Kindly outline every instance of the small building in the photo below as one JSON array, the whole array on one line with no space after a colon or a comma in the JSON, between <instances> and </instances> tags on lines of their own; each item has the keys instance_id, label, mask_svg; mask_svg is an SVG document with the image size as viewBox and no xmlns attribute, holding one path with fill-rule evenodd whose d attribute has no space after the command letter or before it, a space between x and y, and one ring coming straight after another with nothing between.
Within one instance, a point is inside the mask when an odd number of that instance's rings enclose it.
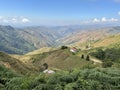
<instances>
[{"instance_id":1,"label":"small building","mask_svg":"<svg viewBox=\"0 0 120 90\"><path fill-rule=\"evenodd\" d=\"M54 74L55 72L56 71L46 69L46 70L43 71L43 73L50 74Z\"/></svg>"},{"instance_id":2,"label":"small building","mask_svg":"<svg viewBox=\"0 0 120 90\"><path fill-rule=\"evenodd\" d=\"M69 49L71 50L70 51L74 53L75 53L79 50L78 49L74 47Z\"/></svg>"}]
</instances>

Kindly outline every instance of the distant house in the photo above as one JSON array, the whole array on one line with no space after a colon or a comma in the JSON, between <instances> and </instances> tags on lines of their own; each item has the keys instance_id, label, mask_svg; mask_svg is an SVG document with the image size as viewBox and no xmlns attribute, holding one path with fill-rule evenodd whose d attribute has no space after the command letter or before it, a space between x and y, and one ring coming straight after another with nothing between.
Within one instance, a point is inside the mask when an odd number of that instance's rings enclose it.
<instances>
[{"instance_id":1,"label":"distant house","mask_svg":"<svg viewBox=\"0 0 120 90\"><path fill-rule=\"evenodd\" d=\"M43 71L43 73L50 74L54 74L55 72L56 71L46 69L46 70Z\"/></svg>"},{"instance_id":2,"label":"distant house","mask_svg":"<svg viewBox=\"0 0 120 90\"><path fill-rule=\"evenodd\" d=\"M79 50L78 49L74 47L69 49L71 50L70 51L74 53L75 53Z\"/></svg>"}]
</instances>

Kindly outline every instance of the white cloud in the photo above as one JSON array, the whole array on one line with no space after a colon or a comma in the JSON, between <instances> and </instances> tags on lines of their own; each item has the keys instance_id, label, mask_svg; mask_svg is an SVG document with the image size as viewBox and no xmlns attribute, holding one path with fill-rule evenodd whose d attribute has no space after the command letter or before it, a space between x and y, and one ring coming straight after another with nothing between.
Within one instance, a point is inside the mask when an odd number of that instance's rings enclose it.
<instances>
[{"instance_id":1,"label":"white cloud","mask_svg":"<svg viewBox=\"0 0 120 90\"><path fill-rule=\"evenodd\" d=\"M18 16L9 17L5 16L7 17L3 16L0 16L0 24L21 24L19 25L30 23L28 22L32 22L27 18L22 16L23 17L20 16L16 17Z\"/></svg>"},{"instance_id":2,"label":"white cloud","mask_svg":"<svg viewBox=\"0 0 120 90\"><path fill-rule=\"evenodd\" d=\"M96 23L100 22L100 20L96 18L95 19L94 17L93 22Z\"/></svg>"},{"instance_id":3,"label":"white cloud","mask_svg":"<svg viewBox=\"0 0 120 90\"><path fill-rule=\"evenodd\" d=\"M27 23L31 21L30 20L26 18L23 18L22 21L23 23Z\"/></svg>"},{"instance_id":4,"label":"white cloud","mask_svg":"<svg viewBox=\"0 0 120 90\"><path fill-rule=\"evenodd\" d=\"M17 23L17 19L16 18L12 18L12 21L13 23Z\"/></svg>"},{"instance_id":5,"label":"white cloud","mask_svg":"<svg viewBox=\"0 0 120 90\"><path fill-rule=\"evenodd\" d=\"M119 20L115 18L112 18L108 21L113 22L117 22Z\"/></svg>"},{"instance_id":6,"label":"white cloud","mask_svg":"<svg viewBox=\"0 0 120 90\"><path fill-rule=\"evenodd\" d=\"M110 18L102 17L101 19L95 18L91 21L94 23L103 23L114 22L118 22L120 20L116 18Z\"/></svg>"},{"instance_id":7,"label":"white cloud","mask_svg":"<svg viewBox=\"0 0 120 90\"><path fill-rule=\"evenodd\" d=\"M102 17L101 20L103 22L107 22L107 21L106 17Z\"/></svg>"}]
</instances>

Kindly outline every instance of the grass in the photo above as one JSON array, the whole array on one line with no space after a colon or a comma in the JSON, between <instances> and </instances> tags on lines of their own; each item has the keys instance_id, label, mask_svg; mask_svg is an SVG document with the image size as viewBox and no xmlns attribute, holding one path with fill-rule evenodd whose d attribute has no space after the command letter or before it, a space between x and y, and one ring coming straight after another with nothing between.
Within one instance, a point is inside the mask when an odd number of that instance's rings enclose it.
<instances>
[{"instance_id":1,"label":"grass","mask_svg":"<svg viewBox=\"0 0 120 90\"><path fill-rule=\"evenodd\" d=\"M106 38L95 43L94 46L95 47L106 47L114 45L118 43L120 43L120 34L116 35L114 35Z\"/></svg>"},{"instance_id":2,"label":"grass","mask_svg":"<svg viewBox=\"0 0 120 90\"><path fill-rule=\"evenodd\" d=\"M2 52L0 52L0 64L2 64L6 66L6 67L11 69L18 73L25 74L29 73L34 71L34 69L27 65L26 65L18 60L19 59L16 59Z\"/></svg>"},{"instance_id":3,"label":"grass","mask_svg":"<svg viewBox=\"0 0 120 90\"><path fill-rule=\"evenodd\" d=\"M85 59L81 59L81 57L76 55L76 54L71 53L69 50L69 49L62 50L60 50L62 49L56 50L54 51L48 52L41 54L36 55L31 58L31 61L32 59L34 65L37 66L39 66L43 64L43 63L47 63L51 69L52 66L52 68L56 68L64 70L66 70L74 68L81 68L85 66L90 65L92 66L93 65L91 61L86 61Z\"/></svg>"}]
</instances>

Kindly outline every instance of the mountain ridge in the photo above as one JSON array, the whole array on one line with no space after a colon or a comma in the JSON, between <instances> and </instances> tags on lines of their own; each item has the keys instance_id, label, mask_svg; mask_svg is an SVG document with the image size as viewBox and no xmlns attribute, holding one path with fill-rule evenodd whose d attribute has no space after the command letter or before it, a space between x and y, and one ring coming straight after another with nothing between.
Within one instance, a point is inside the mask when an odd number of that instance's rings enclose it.
<instances>
[{"instance_id":1,"label":"mountain ridge","mask_svg":"<svg viewBox=\"0 0 120 90\"><path fill-rule=\"evenodd\" d=\"M14 54L24 54L37 49L44 47L58 47L62 45L68 45L76 43L80 43L88 40L94 38L95 41L102 39L110 35L113 35L120 32L120 27L118 26L114 27L98 28L92 28L90 29L86 27L86 28L79 26L65 26L49 27L41 26L33 27L15 28L9 25L7 26L0 25L0 41L1 39L0 47L0 51L3 51L7 53Z\"/></svg>"}]
</instances>

